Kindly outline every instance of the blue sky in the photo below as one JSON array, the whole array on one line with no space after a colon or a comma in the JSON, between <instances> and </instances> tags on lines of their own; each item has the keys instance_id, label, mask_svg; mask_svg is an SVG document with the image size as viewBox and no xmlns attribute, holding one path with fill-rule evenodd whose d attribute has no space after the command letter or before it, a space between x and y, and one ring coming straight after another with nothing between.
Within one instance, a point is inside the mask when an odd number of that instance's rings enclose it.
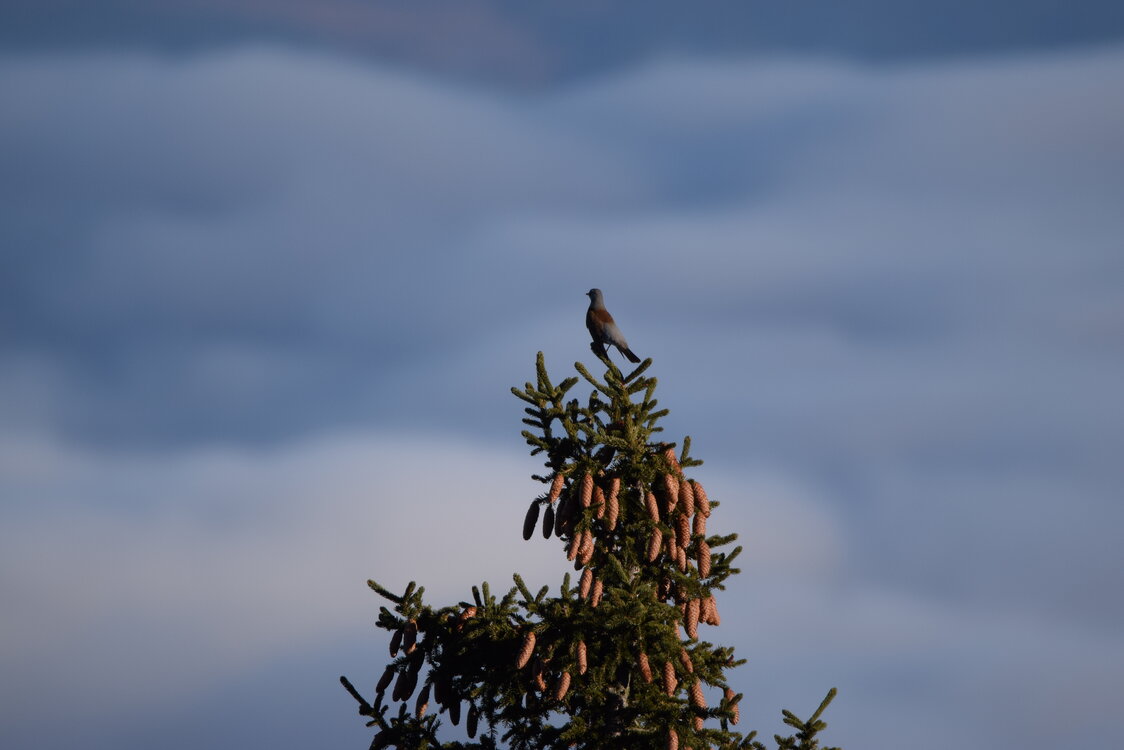
<instances>
[{"instance_id":1,"label":"blue sky","mask_svg":"<svg viewBox=\"0 0 1124 750\"><path fill-rule=\"evenodd\" d=\"M1060 4L951 4L943 23L885 12L872 0L845 26L808 6L765 9L754 33L729 30L747 11L720 2L686 23L661 4L635 21L595 3L523 9L512 3L385 5L217 4L204 2L108 5L105 18L44 22L73 3L14 4L0 59L0 248L0 698L0 745L7 747L365 747L370 738L335 677L375 680L386 652L368 576L395 587L417 578L437 604L459 600L481 579L503 588L514 570L553 585L567 568L554 544L518 537L538 461L525 454L512 387L530 378L538 349L559 378L588 353L583 292L598 285L638 355L653 358L671 438L691 434L709 493L724 502L711 527L742 535L744 570L720 601L724 624L713 636L750 660L737 675L750 727L780 732L780 707L806 712L835 684L828 741L849 748L1049 748L1098 741L1115 728L1115 698L1124 692L1121 573L1124 334L1124 141L1124 25L1113 5L1089 3L1060 24Z\"/></svg>"}]
</instances>

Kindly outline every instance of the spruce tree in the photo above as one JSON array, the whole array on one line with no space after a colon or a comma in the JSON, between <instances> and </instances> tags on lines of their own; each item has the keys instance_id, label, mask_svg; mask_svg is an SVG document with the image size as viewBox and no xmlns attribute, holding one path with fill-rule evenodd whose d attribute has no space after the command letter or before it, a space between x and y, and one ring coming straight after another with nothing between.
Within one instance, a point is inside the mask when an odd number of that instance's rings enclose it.
<instances>
[{"instance_id":1,"label":"spruce tree","mask_svg":"<svg viewBox=\"0 0 1124 750\"><path fill-rule=\"evenodd\" d=\"M544 462L543 493L532 501L523 520L523 538L554 537L576 574L566 573L556 596L549 596L549 586L533 593L516 573L513 588L500 597L485 583L472 589L472 600L436 609L423 601L424 589L412 583L399 595L370 580L367 584L392 605L381 607L377 626L390 632L390 661L368 702L344 676L340 679L376 732L370 748L511 748L515 750L629 748L764 748L753 733L738 734L740 694L727 681L727 671L743 663L732 650L706 639L721 622L717 597L742 547L729 548L737 534L715 534L710 517L719 506L686 471L702 463L689 455L689 437L680 446L655 439L667 410L657 408L655 377L645 377L650 358L626 375L607 358L598 356L607 369L600 379L576 362L577 371L592 388L584 404L569 395L579 377L552 383L541 352L537 356L537 381L511 391L526 404L523 437ZM817 735L826 725L819 717L835 694L834 688L807 722L785 710L785 722L797 731L790 737L774 737L780 750L819 748ZM469 743L438 740L441 713L455 726L464 719Z\"/></svg>"}]
</instances>

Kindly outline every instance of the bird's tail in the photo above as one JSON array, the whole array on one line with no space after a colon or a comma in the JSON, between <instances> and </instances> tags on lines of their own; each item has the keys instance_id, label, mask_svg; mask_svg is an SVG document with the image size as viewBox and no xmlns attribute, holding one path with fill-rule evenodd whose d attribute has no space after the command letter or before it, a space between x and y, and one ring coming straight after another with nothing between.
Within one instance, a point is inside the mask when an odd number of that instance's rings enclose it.
<instances>
[{"instance_id":1,"label":"bird's tail","mask_svg":"<svg viewBox=\"0 0 1124 750\"><path fill-rule=\"evenodd\" d=\"M629 348L624 348L620 350L628 360L633 363L638 363L641 361L639 357L632 352Z\"/></svg>"}]
</instances>

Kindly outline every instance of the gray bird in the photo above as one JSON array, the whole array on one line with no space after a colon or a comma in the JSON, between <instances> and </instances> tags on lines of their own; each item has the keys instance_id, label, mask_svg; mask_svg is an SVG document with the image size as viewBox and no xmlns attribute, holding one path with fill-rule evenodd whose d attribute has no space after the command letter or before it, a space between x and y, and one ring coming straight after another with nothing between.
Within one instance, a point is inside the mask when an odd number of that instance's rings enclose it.
<instances>
[{"instance_id":1,"label":"gray bird","mask_svg":"<svg viewBox=\"0 0 1124 750\"><path fill-rule=\"evenodd\" d=\"M586 325L593 339L592 348L598 356L607 357L606 345L615 346L630 362L637 363L641 361L630 349L626 340L616 324L611 314L606 310L601 290L595 288L586 293L590 298L590 305L587 311L586 320Z\"/></svg>"}]
</instances>

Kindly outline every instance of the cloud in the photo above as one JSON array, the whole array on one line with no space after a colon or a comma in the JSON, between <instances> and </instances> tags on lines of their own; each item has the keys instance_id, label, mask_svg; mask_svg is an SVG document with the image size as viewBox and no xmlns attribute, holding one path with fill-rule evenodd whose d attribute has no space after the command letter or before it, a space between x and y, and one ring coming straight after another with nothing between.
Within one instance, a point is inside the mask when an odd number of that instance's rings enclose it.
<instances>
[{"instance_id":1,"label":"cloud","mask_svg":"<svg viewBox=\"0 0 1124 750\"><path fill-rule=\"evenodd\" d=\"M1110 596L1123 563L1116 541L1124 329L1119 248L1123 109L1115 92L1124 60L1121 50L886 69L820 62L666 59L587 85L537 96L505 96L350 61L260 48L167 61L138 56L8 57L0 62L1 195L13 209L0 231L8 272L0 280L0 408L4 412L2 542L4 673L21 675L5 693L9 728L24 714L47 721L42 699L62 680L90 699L79 708L90 721L127 723L137 707L180 699L194 705L277 667L280 652L306 654L368 626L374 601L361 581L383 569L432 580L434 596L464 597L467 584L527 567L558 575L549 544L520 545L515 535L533 486L526 461L507 458L519 412L506 387L529 377L535 350L544 349L556 378L588 355L581 292L599 285L638 354L655 357L669 440L691 433L703 478L746 547L744 576L731 586L723 618L748 625L730 636L754 663L746 681L772 685L753 704L811 708L831 683L843 687L838 744L882 746L921 725L993 746L1005 741L975 704L1002 693L1027 745L1057 746L1068 706L1119 692L1118 665L1098 659L1114 647L1120 604ZM449 578L445 560L398 546L419 537L459 550L468 579ZM426 503L424 515L387 499L405 496ZM167 696L149 689L171 672L178 676ZM98 681L112 669L130 677L108 689Z\"/></svg>"}]
</instances>

